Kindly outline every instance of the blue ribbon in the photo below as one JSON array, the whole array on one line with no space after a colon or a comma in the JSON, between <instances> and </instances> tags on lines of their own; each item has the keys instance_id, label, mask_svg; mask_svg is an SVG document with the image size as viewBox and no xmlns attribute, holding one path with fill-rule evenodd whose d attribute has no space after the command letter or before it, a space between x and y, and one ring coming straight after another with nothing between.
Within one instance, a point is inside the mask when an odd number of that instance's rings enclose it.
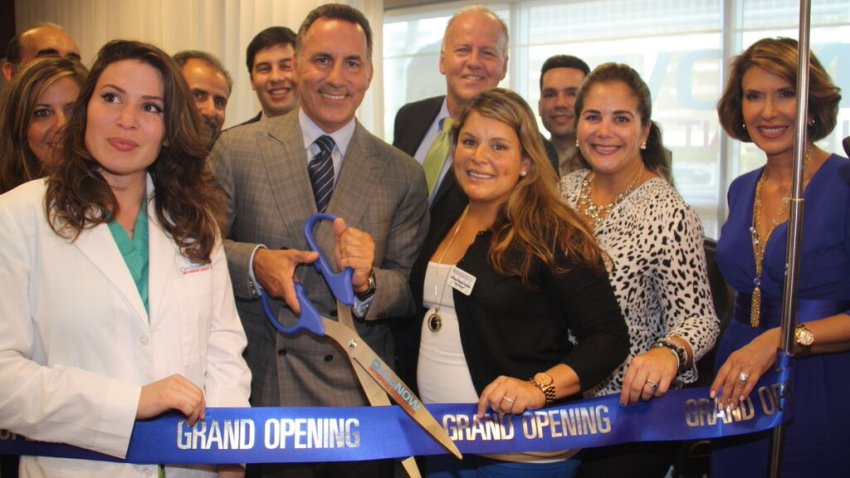
<instances>
[{"instance_id":1,"label":"blue ribbon","mask_svg":"<svg viewBox=\"0 0 850 478\"><path fill-rule=\"evenodd\" d=\"M172 414L153 420L135 422L126 461L67 445L36 442L0 433L0 454L49 456L135 463L181 464L319 462L370 460L446 453L444 449L398 407L324 408L209 408L204 421L190 427L182 417ZM478 454L535 451L548 451L605 446L629 442L707 439L751 433L772 428L788 419L789 381L793 372L793 357L780 353L778 369L763 377L750 397L735 411L718 409L705 388L677 390L648 402L622 407L616 395L568 403L515 416L488 414L481 420L475 418L475 404L430 405L426 407L444 427L463 453Z\"/></svg>"}]
</instances>

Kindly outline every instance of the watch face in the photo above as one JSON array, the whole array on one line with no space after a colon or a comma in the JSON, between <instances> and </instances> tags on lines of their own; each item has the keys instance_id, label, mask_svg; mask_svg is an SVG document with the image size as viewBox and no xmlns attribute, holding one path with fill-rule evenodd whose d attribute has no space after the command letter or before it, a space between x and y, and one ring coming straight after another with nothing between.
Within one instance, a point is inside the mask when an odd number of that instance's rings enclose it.
<instances>
[{"instance_id":1,"label":"watch face","mask_svg":"<svg viewBox=\"0 0 850 478\"><path fill-rule=\"evenodd\" d=\"M813 341L813 334L808 329L802 326L795 329L795 341L801 345L806 346L812 345Z\"/></svg>"},{"instance_id":2,"label":"watch face","mask_svg":"<svg viewBox=\"0 0 850 478\"><path fill-rule=\"evenodd\" d=\"M550 385L554 382L553 381L552 377L544 373L537 373L534 378L535 381L542 386L546 387Z\"/></svg>"}]
</instances>

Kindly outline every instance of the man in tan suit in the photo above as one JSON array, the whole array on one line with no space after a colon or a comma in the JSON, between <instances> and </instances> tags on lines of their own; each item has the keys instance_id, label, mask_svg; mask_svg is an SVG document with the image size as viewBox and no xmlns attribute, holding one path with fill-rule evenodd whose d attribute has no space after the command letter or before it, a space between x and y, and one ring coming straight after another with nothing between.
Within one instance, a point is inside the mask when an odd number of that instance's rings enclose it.
<instances>
[{"instance_id":1,"label":"man in tan suit","mask_svg":"<svg viewBox=\"0 0 850 478\"><path fill-rule=\"evenodd\" d=\"M249 342L245 355L253 374L251 403L256 406L359 406L367 403L345 354L327 339L308 334L289 337L277 333L265 320L255 288L261 285L272 297L283 297L287 305L277 302L278 316L283 323L291 326L301 308L294 296L293 275L304 285L311 299L323 315L336 318L336 304L324 280L309 266L296 267L315 260L315 254L308 252L302 229L308 217L323 209L339 218L334 224L322 222L315 232L318 243L337 266L354 268L353 286L358 298L354 308L356 330L391 366L395 346L386 319L412 315L414 306L407 283L409 271L428 228L426 185L422 169L413 159L367 132L354 116L372 79L372 40L368 22L360 11L346 5L326 4L310 12L298 32L296 64L301 106L288 114L223 132L209 156L215 175L229 199L226 250L237 303ZM358 464L266 467L261 472L269 476L392 476L392 462ZM323 180L322 167L332 174L330 200ZM321 163L330 155L333 165Z\"/></svg>"}]
</instances>

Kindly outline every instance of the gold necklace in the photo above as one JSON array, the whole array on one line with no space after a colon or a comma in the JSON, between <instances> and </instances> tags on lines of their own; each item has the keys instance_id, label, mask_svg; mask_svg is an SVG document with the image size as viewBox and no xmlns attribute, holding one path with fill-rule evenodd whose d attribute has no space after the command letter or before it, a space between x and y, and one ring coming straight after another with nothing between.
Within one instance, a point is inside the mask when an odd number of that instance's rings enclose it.
<instances>
[{"instance_id":1,"label":"gold necklace","mask_svg":"<svg viewBox=\"0 0 850 478\"><path fill-rule=\"evenodd\" d=\"M432 332L436 332L440 330L442 325L442 319L439 313L441 305L439 301L444 294L451 272L451 268L447 273L441 289L438 293L438 284L434 283L435 308L433 313L428 317L427 322L428 327ZM451 247L456 237L467 214L469 206L467 204L454 230L446 247L437 262L438 264L442 264L444 258Z\"/></svg>"},{"instance_id":2,"label":"gold necklace","mask_svg":"<svg viewBox=\"0 0 850 478\"><path fill-rule=\"evenodd\" d=\"M591 172L582 181L578 203L579 209L591 222L595 228L599 228L605 217L635 189L640 178L643 172L643 167L641 167L626 189L617 195L612 202L604 206L597 205L590 197L592 185L596 173Z\"/></svg>"},{"instance_id":3,"label":"gold necklace","mask_svg":"<svg viewBox=\"0 0 850 478\"><path fill-rule=\"evenodd\" d=\"M750 324L752 328L757 328L760 323L761 288L764 256L767 242L776 228L787 220L790 208L790 198L784 198L781 206L772 219L770 226L763 241L758 231L761 225L761 189L765 179L764 170L757 181L754 196L752 224L750 228L753 252L755 263L755 275L753 282L755 287L752 293L751 305ZM803 174L805 175L812 147L807 149L803 162Z\"/></svg>"}]
</instances>

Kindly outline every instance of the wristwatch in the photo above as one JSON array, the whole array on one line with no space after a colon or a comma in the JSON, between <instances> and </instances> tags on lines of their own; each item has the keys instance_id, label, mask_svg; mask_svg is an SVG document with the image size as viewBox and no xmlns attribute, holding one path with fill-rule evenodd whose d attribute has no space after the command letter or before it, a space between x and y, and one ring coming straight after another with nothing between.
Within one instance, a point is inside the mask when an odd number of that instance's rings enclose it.
<instances>
[{"instance_id":1,"label":"wristwatch","mask_svg":"<svg viewBox=\"0 0 850 478\"><path fill-rule=\"evenodd\" d=\"M795 342L799 347L798 355L803 356L808 354L814 341L813 333L806 327L804 323L798 323L795 328L794 337Z\"/></svg>"},{"instance_id":2,"label":"wristwatch","mask_svg":"<svg viewBox=\"0 0 850 478\"><path fill-rule=\"evenodd\" d=\"M355 293L358 300L363 301L368 299L375 294L376 288L376 282L374 270L373 270L370 275L368 279L368 289L361 293Z\"/></svg>"},{"instance_id":3,"label":"wristwatch","mask_svg":"<svg viewBox=\"0 0 850 478\"><path fill-rule=\"evenodd\" d=\"M545 373L537 373L528 381L540 389L543 393L545 397L545 405L549 405L555 402L556 398L556 393L553 378Z\"/></svg>"}]
</instances>

